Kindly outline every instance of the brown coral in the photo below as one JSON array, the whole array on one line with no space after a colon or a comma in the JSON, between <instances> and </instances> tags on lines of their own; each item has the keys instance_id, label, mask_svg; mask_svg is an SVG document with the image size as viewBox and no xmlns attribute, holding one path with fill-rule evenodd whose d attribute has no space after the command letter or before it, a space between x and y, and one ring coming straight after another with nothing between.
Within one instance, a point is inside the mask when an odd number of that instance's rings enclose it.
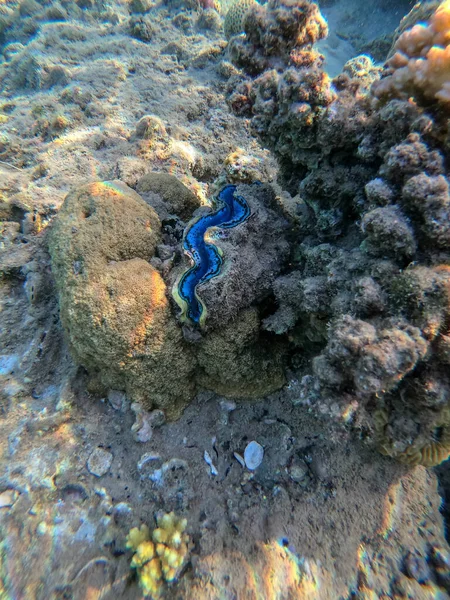
<instances>
[{"instance_id":1,"label":"brown coral","mask_svg":"<svg viewBox=\"0 0 450 600\"><path fill-rule=\"evenodd\" d=\"M148 263L160 238L160 222L155 212L132 190L120 182L91 183L68 195L50 232L49 245L60 300L61 318L69 337L75 359L92 373L99 372L103 386L118 389L126 389L131 399L141 401L149 408L156 407L162 408L169 418L176 418L192 396L194 389L192 378L193 360L188 350L183 351L183 340L166 296L166 286L160 274Z\"/></svg>"}]
</instances>

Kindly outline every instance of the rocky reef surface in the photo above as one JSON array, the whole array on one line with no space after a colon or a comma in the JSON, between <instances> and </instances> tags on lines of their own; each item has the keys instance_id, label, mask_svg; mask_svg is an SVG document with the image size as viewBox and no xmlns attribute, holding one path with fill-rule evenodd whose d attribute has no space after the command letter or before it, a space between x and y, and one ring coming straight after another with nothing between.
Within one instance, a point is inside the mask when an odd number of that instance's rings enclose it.
<instances>
[{"instance_id":1,"label":"rocky reef surface","mask_svg":"<svg viewBox=\"0 0 450 600\"><path fill-rule=\"evenodd\" d=\"M312 362L313 374L305 376L301 385L323 402L345 413L351 407L362 431L373 429L383 452L412 464L436 465L450 454L448 405L450 397L447 360L441 349L447 336L450 313L450 203L445 173L446 121L421 102L422 94L417 94L418 104L399 99L374 101L394 75L375 73L374 82L367 92L366 79L371 68L370 60L363 69L346 72L331 81L322 68L322 60L311 44L325 33L309 2L295 4L302 9L308 26L291 9L291 1L273 1L248 11L243 24L249 35L232 40L231 55L243 71L230 87L229 103L236 113L249 116L252 129L279 159L283 184L297 194L299 244L295 252L294 267L275 283L278 309L264 321L267 329L281 335L289 332L300 351L309 347L308 339L316 344L317 353ZM276 20L284 24L279 28L281 41L266 48L264 37ZM430 20L429 28L434 32L436 19L445 20L448 8L445 2ZM416 42L407 29L399 38L395 46ZM272 48L283 47L278 63L272 59ZM446 67L443 63L442 85L445 89ZM304 34L307 27L315 34Z\"/></svg>"},{"instance_id":2,"label":"rocky reef surface","mask_svg":"<svg viewBox=\"0 0 450 600\"><path fill-rule=\"evenodd\" d=\"M271 0L263 5L245 0L229 7L226 3L180 1L55 2L24 0L0 5L1 81L0 124L0 391L2 427L0 491L0 597L17 599L170 598L305 598L317 600L396 598L446 598L450 590L450 562L436 474L432 469L450 454L450 204L447 174L448 143L445 63L434 93L424 94L422 82L394 70L416 69L417 40L436 42L436 29L446 23L447 5L426 14L431 32L412 35L413 15L397 36L395 47L413 62L404 65L395 52L384 68L366 56L354 57L332 80L317 45L326 41L327 25L317 6L305 0ZM193 262L184 253L186 230L220 208L220 190L232 183L250 212L236 227L207 229L204 241L222 261L219 276L207 277L195 288L206 310L202 323L183 318L173 292ZM440 482L446 486L446 463L439 467Z\"/></svg>"}]
</instances>

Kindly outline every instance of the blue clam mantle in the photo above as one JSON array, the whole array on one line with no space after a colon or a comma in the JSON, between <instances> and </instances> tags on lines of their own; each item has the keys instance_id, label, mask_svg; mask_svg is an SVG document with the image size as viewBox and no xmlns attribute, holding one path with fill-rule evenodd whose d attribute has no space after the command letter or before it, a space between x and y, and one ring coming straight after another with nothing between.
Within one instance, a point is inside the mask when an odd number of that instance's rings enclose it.
<instances>
[{"instance_id":1,"label":"blue clam mantle","mask_svg":"<svg viewBox=\"0 0 450 600\"><path fill-rule=\"evenodd\" d=\"M250 209L245 199L235 193L237 186L233 185L226 185L215 198L217 209L213 212L194 219L186 228L183 240L183 249L190 258L193 264L189 269L182 274L175 284L172 292L175 300L182 310L180 317L182 321L203 325L206 317L206 308L197 294L197 287L219 274L223 261L222 252L212 243L205 241L205 234L209 228L232 228L245 221L250 216Z\"/></svg>"}]
</instances>

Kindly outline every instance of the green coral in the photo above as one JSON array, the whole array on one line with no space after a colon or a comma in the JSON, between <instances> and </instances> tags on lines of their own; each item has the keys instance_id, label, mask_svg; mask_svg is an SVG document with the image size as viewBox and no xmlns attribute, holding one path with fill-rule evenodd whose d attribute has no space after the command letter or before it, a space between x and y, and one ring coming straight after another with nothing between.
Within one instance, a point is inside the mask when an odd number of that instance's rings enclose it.
<instances>
[{"instance_id":1,"label":"green coral","mask_svg":"<svg viewBox=\"0 0 450 600\"><path fill-rule=\"evenodd\" d=\"M156 599L160 597L164 582L171 583L178 576L188 553L188 536L185 532L188 520L176 516L173 511L156 517L158 527L150 534L150 530L145 524L140 527L131 529L127 537L126 547L134 551L131 566L137 570L140 586L143 590L144 596Z\"/></svg>"}]
</instances>

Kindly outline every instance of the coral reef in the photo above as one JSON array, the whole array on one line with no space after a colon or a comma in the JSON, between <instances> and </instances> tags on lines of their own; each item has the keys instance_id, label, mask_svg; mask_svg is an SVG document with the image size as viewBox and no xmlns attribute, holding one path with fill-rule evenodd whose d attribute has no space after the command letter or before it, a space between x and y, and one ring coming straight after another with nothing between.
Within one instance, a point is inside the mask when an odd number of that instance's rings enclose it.
<instances>
[{"instance_id":1,"label":"coral reef","mask_svg":"<svg viewBox=\"0 0 450 600\"><path fill-rule=\"evenodd\" d=\"M385 76L373 88L374 95L381 100L396 97L405 98L412 97L419 103L427 105L436 101L448 108L450 100L450 2L446 0L438 6L426 23L416 23L412 28L404 30L399 36L394 45L394 52L387 62L387 70Z\"/></svg>"},{"instance_id":2,"label":"coral reef","mask_svg":"<svg viewBox=\"0 0 450 600\"><path fill-rule=\"evenodd\" d=\"M314 144L318 122L322 113L335 97L328 77L321 67L324 58L311 47L316 42L327 35L327 27L316 5L306 0L272 0L263 6L255 5L248 10L243 21L246 36L233 38L229 44L229 51L232 62L245 71L245 77L231 78L229 104L236 114L251 117L252 129L278 158L295 162L297 154L301 155Z\"/></svg>"},{"instance_id":3,"label":"coral reef","mask_svg":"<svg viewBox=\"0 0 450 600\"><path fill-rule=\"evenodd\" d=\"M185 532L187 520L176 516L174 512L156 515L157 526L150 535L149 528L144 524L139 528L132 528L127 537L126 548L133 550L134 554L130 565L137 570L139 582L145 597L158 598L162 592L163 582L171 583L177 578L185 562L188 552L189 537Z\"/></svg>"},{"instance_id":4,"label":"coral reef","mask_svg":"<svg viewBox=\"0 0 450 600\"><path fill-rule=\"evenodd\" d=\"M291 15L285 15L292 28L271 27L280 11L288 9L283 3L268 2L264 7L250 9L244 20L246 35L230 41L230 57L244 73L229 79L230 104L235 113L250 117L253 130L279 160L281 184L293 194L297 207L296 230L301 242L294 251L290 267L273 284L277 308L265 316L262 327L282 338L287 335L302 364L310 359L314 376L304 377L299 398L315 398L320 410L348 420L352 413L354 426L370 437L370 431L384 453L411 464L435 465L448 456L450 385L446 372L448 327L450 315L450 207L444 166L448 151L446 128L417 104L385 95L383 103L372 101L389 77L378 82L379 73L365 57L354 59L334 81L334 92L309 44L312 30L319 38L322 34L315 6L298 3L308 17L295 29ZM401 34L396 46L407 52L406 41L416 44L418 32L434 43L444 44L449 29L446 24L448 3L444 3L428 23ZM445 87L445 60L442 73L419 99L437 107L444 100L441 92ZM272 37L280 36L270 54L259 41L269 30ZM427 46L422 44L423 58L417 60L425 69Z\"/></svg>"},{"instance_id":5,"label":"coral reef","mask_svg":"<svg viewBox=\"0 0 450 600\"><path fill-rule=\"evenodd\" d=\"M285 237L286 223L281 210L276 211L275 197L270 187L261 185L239 186L236 198L241 199L252 219L242 224L247 230L225 229L227 236L219 241L225 257L223 276L201 279L203 299L209 310L203 337L195 328L181 328L176 317L177 310L169 301L167 289L176 285L177 276L187 271L181 263L183 222L177 214L188 216L198 204L197 197L172 176L154 173L144 176L137 184L149 205L135 192L120 182L92 183L68 195L49 233L49 247L59 296L62 322L75 360L87 369L91 377L90 389L103 393L107 389L125 390L129 399L142 404L146 409L161 408L168 419L177 418L193 397L198 385L229 395L251 398L273 391L284 385L283 358L286 348L283 343L272 346L269 335L259 331L260 323L259 309L248 309L255 302L265 302L272 292L272 285L288 256L289 245ZM202 206L200 220L211 209ZM163 219L162 224L155 211L149 204L153 204ZM266 232L265 240L260 239L261 226ZM230 186L234 197L236 186Z\"/></svg>"}]
</instances>

